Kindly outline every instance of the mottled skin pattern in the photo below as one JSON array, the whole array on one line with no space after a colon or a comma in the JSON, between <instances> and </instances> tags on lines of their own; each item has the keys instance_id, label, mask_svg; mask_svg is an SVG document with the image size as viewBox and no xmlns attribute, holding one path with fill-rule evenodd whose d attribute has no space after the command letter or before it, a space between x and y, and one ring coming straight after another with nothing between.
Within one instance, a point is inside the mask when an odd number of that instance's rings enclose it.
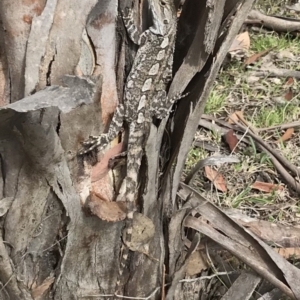
<instances>
[{"instance_id":1,"label":"mottled skin pattern","mask_svg":"<svg viewBox=\"0 0 300 300\"><path fill-rule=\"evenodd\" d=\"M122 128L124 120L129 125L129 133L127 153L127 175L122 184L125 184L125 197L127 204L126 233L126 239L123 240L127 245L131 240L133 215L137 193L137 186L138 178L143 152L143 147L149 132L149 126L153 118L162 119L166 117L169 113L173 103L176 99L168 99L166 92L167 85L172 77L172 73L173 55L176 31L176 13L172 0L149 0L150 9L153 16L153 26L140 35L134 25L130 12L123 16L124 23L130 37L139 47L130 73L126 82L124 94L124 104L120 104L117 108L109 128L108 133L100 136L92 136L88 141L84 142L85 150L80 151L80 154L86 154L98 146L101 151L115 138ZM117 286L126 265L129 249L123 251L123 256L121 261L120 276Z\"/></svg>"}]
</instances>

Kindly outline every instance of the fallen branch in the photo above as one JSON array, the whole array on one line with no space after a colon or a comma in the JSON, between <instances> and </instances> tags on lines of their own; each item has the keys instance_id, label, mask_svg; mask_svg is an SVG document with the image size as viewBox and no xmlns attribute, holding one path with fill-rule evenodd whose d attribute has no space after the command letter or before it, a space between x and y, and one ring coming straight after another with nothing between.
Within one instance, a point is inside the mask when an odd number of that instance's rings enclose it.
<instances>
[{"instance_id":1,"label":"fallen branch","mask_svg":"<svg viewBox=\"0 0 300 300\"><path fill-rule=\"evenodd\" d=\"M300 71L291 70L287 69L272 68L266 69L262 68L252 71L251 74L252 76L263 77L267 76L278 77L287 77L300 78Z\"/></svg>"},{"instance_id":2,"label":"fallen branch","mask_svg":"<svg viewBox=\"0 0 300 300\"><path fill-rule=\"evenodd\" d=\"M245 22L249 24L251 22L256 24L260 24L264 27L278 32L289 32L300 31L300 22L296 20L289 20L272 16L268 16L256 10L251 10L251 11L248 16L248 20Z\"/></svg>"},{"instance_id":3,"label":"fallen branch","mask_svg":"<svg viewBox=\"0 0 300 300\"><path fill-rule=\"evenodd\" d=\"M276 150L271 148L271 146L262 139L262 138L255 134L250 131L248 131L248 135L250 135L256 143L259 149L267 153L272 161L272 162L274 166L283 178L287 184L291 186L296 192L300 193L300 186L299 182L294 178L299 177L299 170L284 157L279 154ZM246 132L247 129L243 126L234 120L232 119L238 127ZM293 176L289 174L287 170L289 170L293 175Z\"/></svg>"},{"instance_id":4,"label":"fallen branch","mask_svg":"<svg viewBox=\"0 0 300 300\"><path fill-rule=\"evenodd\" d=\"M272 223L267 221L254 218L247 215L243 213L237 209L222 209L226 214L240 225L248 229L266 243L271 246L279 246L283 248L300 248L300 241L298 237L300 236L300 229L294 226ZM287 206L291 206L291 204L287 204ZM287 231L290 234L286 235Z\"/></svg>"},{"instance_id":5,"label":"fallen branch","mask_svg":"<svg viewBox=\"0 0 300 300\"><path fill-rule=\"evenodd\" d=\"M283 130L287 129L292 128L300 127L300 121L296 121L292 122L279 125L272 126L263 128L258 128L258 131L267 131L276 129Z\"/></svg>"},{"instance_id":6,"label":"fallen branch","mask_svg":"<svg viewBox=\"0 0 300 300\"><path fill-rule=\"evenodd\" d=\"M205 114L203 114L199 122L199 126L201 126L210 130L214 130L221 133L221 134L225 134L228 130L224 128L232 129L236 131L242 132L244 131L240 129L236 126L227 122L213 117ZM290 128L295 128L300 127L300 121L293 121L293 122L277 125L268 127L260 128L255 128L255 130L259 132L263 131L276 130L274 129L284 130ZM222 125L223 127L216 125L215 123ZM208 120L212 122L205 121Z\"/></svg>"},{"instance_id":7,"label":"fallen branch","mask_svg":"<svg viewBox=\"0 0 300 300\"><path fill-rule=\"evenodd\" d=\"M260 137L249 130L246 135L251 136L256 143L257 147L262 151L268 154L274 166L288 185L292 187L295 191L300 192L300 183L294 179L299 177L300 171L284 157L279 154L279 152L274 149ZM206 115L202 115L202 119L198 124L207 128L209 127L204 125L209 122L203 122L203 119L212 120L226 127L231 128L233 127L234 129L244 133L247 131L247 128L243 126L239 123L234 120L235 126L220 120L215 119ZM296 123L297 124L292 124L295 126L300 125ZM265 128L258 131L267 130ZM292 174L292 175L288 172L289 170ZM290 125L289 123L285 125ZM220 129L221 131L221 126ZM273 128L268 128L271 129Z\"/></svg>"},{"instance_id":8,"label":"fallen branch","mask_svg":"<svg viewBox=\"0 0 300 300\"><path fill-rule=\"evenodd\" d=\"M199 215L199 217L189 215L184 219L183 226L190 229L193 229L208 237L230 252L254 270L261 276L277 287L292 299L299 299L300 292L298 280L300 274L300 270L298 269L283 258L270 247L249 231L235 222L219 209L212 203L203 197L195 190L188 186L181 183L181 188L178 192L178 196L182 199L188 199L186 204L190 204Z\"/></svg>"},{"instance_id":9,"label":"fallen branch","mask_svg":"<svg viewBox=\"0 0 300 300\"><path fill-rule=\"evenodd\" d=\"M233 156L224 155L220 156L213 156L200 160L192 169L186 177L185 182L183 183L190 185L193 181L196 175L199 170L206 166L210 166L222 164L227 163L236 163L240 162L239 158L237 156Z\"/></svg>"}]
</instances>

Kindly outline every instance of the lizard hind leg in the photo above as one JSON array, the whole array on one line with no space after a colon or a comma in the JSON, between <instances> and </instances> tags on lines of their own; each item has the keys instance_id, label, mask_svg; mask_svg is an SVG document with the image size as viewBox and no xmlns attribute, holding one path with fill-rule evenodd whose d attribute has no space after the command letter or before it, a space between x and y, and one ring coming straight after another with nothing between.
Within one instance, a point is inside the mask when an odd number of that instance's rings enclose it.
<instances>
[{"instance_id":1,"label":"lizard hind leg","mask_svg":"<svg viewBox=\"0 0 300 300\"><path fill-rule=\"evenodd\" d=\"M96 147L100 147L99 149L100 151L104 149L118 134L122 128L123 124L125 110L124 112L124 105L120 103L117 107L110 125L107 133L103 134L99 136L90 136L88 140L84 142L83 143L84 149L83 149L79 151L79 155L83 155L90 152L96 148Z\"/></svg>"}]
</instances>

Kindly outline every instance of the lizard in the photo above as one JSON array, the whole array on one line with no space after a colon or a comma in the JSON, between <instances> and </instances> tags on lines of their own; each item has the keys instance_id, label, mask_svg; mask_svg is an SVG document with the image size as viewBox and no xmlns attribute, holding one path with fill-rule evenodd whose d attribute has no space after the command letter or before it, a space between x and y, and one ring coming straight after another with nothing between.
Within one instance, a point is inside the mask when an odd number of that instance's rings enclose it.
<instances>
[{"instance_id":1,"label":"lizard","mask_svg":"<svg viewBox=\"0 0 300 300\"><path fill-rule=\"evenodd\" d=\"M118 134L121 130L125 121L129 128L127 151L127 165L126 176L122 183L120 190L124 190L127 209L126 219L125 223L126 235L123 239L123 243L128 245L131 241L134 209L138 186L137 183L141 162L144 152L143 147L149 132L150 124L154 118L158 119L162 119L169 115L173 103L181 97L178 95L170 99L167 95L166 89L172 77L173 54L174 50L176 34L177 19L176 12L173 0L148 0L149 8L152 14L153 25L140 34L134 24L132 16L132 10L128 8L127 13L122 13L124 24L131 40L139 46L130 72L127 78L125 85L123 102L118 105L116 109L107 133L97 136L91 136L88 140L83 143L84 148L78 153L81 155L85 154L96 148L100 151L104 149ZM119 271L119 276L116 291L118 291L120 284L120 280L126 265L129 252L129 248L125 246L121 259Z\"/></svg>"}]
</instances>

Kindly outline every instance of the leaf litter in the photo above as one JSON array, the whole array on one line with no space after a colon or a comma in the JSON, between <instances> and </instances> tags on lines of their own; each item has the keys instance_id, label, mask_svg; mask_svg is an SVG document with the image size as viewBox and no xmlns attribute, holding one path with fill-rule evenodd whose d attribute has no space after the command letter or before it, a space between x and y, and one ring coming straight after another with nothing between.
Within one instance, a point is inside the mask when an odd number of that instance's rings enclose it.
<instances>
[{"instance_id":1,"label":"leaf litter","mask_svg":"<svg viewBox=\"0 0 300 300\"><path fill-rule=\"evenodd\" d=\"M299 78L288 74L297 75L299 70L299 60L300 46L296 47L297 38L279 35L273 32L262 31L257 34L250 29L250 49L247 53L244 46L239 53L246 56L240 61L234 61L236 55L231 55L232 61L224 66L213 91L227 96L222 106L214 111L210 111L199 121L199 129L195 137L194 146L191 150L194 157L209 158L215 155L231 156L233 151L238 160L199 168L197 174L189 184L194 190L190 192L188 199L196 198L205 199L201 207L211 202L225 211L231 209L240 212L233 222L247 228L248 240L255 238L256 242L250 242L251 247L262 247L267 255L263 259L267 269L260 274L262 264L253 252L248 258L241 254L242 250L233 241L232 248L219 232L228 227L231 221L226 222L214 232L210 226L216 227L216 219L202 209L192 218L187 214L185 224L186 228L193 228L223 247L217 256L226 249L241 260L239 265L243 262L249 266L277 288L277 296L282 292L294 299L298 299L300 295L297 279L300 275L296 267L300 258L299 231L300 226L299 187L300 148L299 129L300 110L299 105L300 95ZM198 160L189 156L186 162L184 177L189 175ZM199 244L199 251L192 255L200 261L199 253L209 253L205 240ZM274 270L272 264L284 273L285 280L277 271L271 275ZM199 262L199 274L207 269ZM242 222L244 217L250 218L251 222ZM214 268L212 258L205 258L210 261L210 266ZM197 276L194 269L187 274ZM234 236L227 232L226 236L230 239ZM190 188L183 186L184 194ZM240 236L236 241L243 241ZM281 41L274 45L276 39ZM221 275L219 280L225 280ZM211 253L215 252L211 246ZM282 43L281 39L288 40Z\"/></svg>"}]
</instances>

